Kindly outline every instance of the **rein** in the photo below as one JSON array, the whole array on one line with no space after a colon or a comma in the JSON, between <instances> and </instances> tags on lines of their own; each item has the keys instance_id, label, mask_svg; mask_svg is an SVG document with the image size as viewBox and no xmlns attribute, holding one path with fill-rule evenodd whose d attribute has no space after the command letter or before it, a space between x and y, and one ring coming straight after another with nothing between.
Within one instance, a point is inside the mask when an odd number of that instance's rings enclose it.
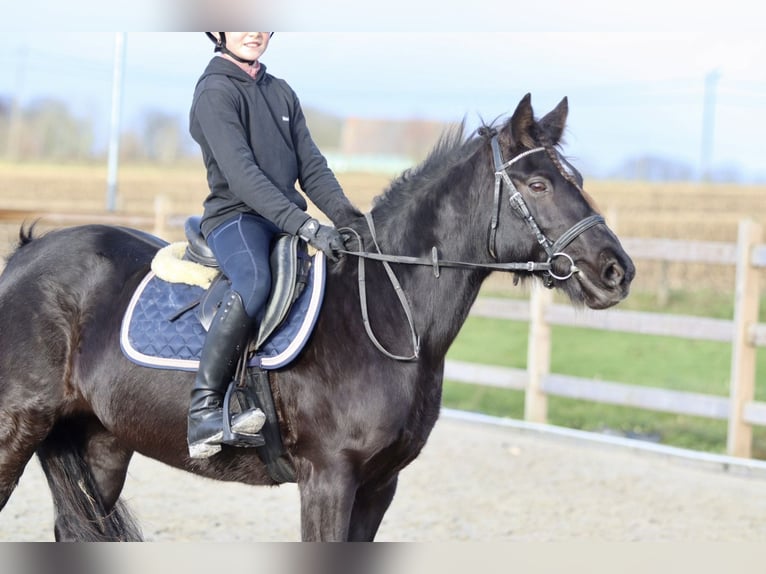
<instances>
[{"instance_id":1,"label":"rein","mask_svg":"<svg viewBox=\"0 0 766 574\"><path fill-rule=\"evenodd\" d=\"M543 233L520 193L513 183L507 171L509 167L526 156L542 151L548 151L544 146L528 150L504 162L495 131L492 135L491 144L495 169L495 179L492 214L489 227L488 250L493 259L497 259L495 245L500 211L503 182L510 192L509 204L525 221L548 256L547 262L540 262L478 263L440 259L437 248L432 246L430 258L399 255L382 254L378 244L372 213L364 213L376 252L364 251L361 236L353 229L346 227L338 230L353 235L359 247L357 251L337 250L342 254L358 257L358 280L362 318L368 336L373 343L385 356L398 361L412 361L418 359L420 348L420 338L416 332L411 306L389 263L425 266L431 267L435 278L440 278L440 268L487 269L492 271L542 273L543 285L552 289L554 280L565 281L580 271L569 254L563 251L573 240L592 227L605 222L601 215L593 215L585 218L571 227L554 242ZM413 353L406 356L394 354L384 348L375 335L370 324L367 300L365 263L367 259L381 262L397 295L409 326ZM569 272L562 275L556 275L552 269L555 258L563 258L569 261Z\"/></svg>"}]
</instances>

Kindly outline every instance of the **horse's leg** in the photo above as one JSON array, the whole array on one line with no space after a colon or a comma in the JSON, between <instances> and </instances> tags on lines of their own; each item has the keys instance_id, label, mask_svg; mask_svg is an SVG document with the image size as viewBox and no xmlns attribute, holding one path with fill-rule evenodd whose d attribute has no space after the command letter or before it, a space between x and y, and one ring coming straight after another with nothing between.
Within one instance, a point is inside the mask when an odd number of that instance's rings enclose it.
<instances>
[{"instance_id":1,"label":"horse's leg","mask_svg":"<svg viewBox=\"0 0 766 574\"><path fill-rule=\"evenodd\" d=\"M125 448L95 419L85 421L68 421L57 426L38 450L38 455L52 492L56 511L55 528L56 540L94 541L125 540L141 540L141 534L127 510L118 500L123 487L132 451Z\"/></svg>"},{"instance_id":2,"label":"horse's leg","mask_svg":"<svg viewBox=\"0 0 766 574\"><path fill-rule=\"evenodd\" d=\"M19 480L26 466L38 446L48 434L53 424L53 416L47 413L37 412L17 406L13 407L10 400L0 411L0 511L4 508Z\"/></svg>"},{"instance_id":3,"label":"horse's leg","mask_svg":"<svg viewBox=\"0 0 766 574\"><path fill-rule=\"evenodd\" d=\"M3 349L3 358L0 362L0 509L4 508L25 468L35 451L51 430L54 424L58 400L55 392L47 392L43 390L44 380L35 375L33 358L16 350L13 356L4 350L12 348L8 338L2 338L7 332L0 334L0 349Z\"/></svg>"},{"instance_id":4,"label":"horse's leg","mask_svg":"<svg viewBox=\"0 0 766 574\"><path fill-rule=\"evenodd\" d=\"M398 474L382 486L378 483L362 485L357 491L351 517L348 540L353 541L373 541L383 518L391 503L395 494L398 480Z\"/></svg>"},{"instance_id":5,"label":"horse's leg","mask_svg":"<svg viewBox=\"0 0 766 574\"><path fill-rule=\"evenodd\" d=\"M133 451L125 448L120 444L117 438L101 426L92 424L85 448L85 460L91 470L96 485L99 491L107 513L111 512L118 500L126 479L127 472Z\"/></svg>"},{"instance_id":6,"label":"horse's leg","mask_svg":"<svg viewBox=\"0 0 766 574\"><path fill-rule=\"evenodd\" d=\"M330 464L317 465L308 473L308 479L298 481L301 499L301 531L303 541L347 541L351 514L357 487L349 464Z\"/></svg>"}]
</instances>

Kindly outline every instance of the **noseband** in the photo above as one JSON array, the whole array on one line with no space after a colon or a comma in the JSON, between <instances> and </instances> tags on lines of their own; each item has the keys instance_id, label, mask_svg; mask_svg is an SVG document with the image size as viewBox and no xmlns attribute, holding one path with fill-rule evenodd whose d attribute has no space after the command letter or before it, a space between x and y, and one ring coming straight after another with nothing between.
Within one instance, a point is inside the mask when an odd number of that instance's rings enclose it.
<instances>
[{"instance_id":1,"label":"noseband","mask_svg":"<svg viewBox=\"0 0 766 574\"><path fill-rule=\"evenodd\" d=\"M488 237L488 250L493 259L497 260L496 247L496 237L498 226L503 182L510 193L509 202L514 211L523 218L541 246L548 255L547 268L542 271L542 279L545 287L552 288L554 279L562 281L570 278L579 271L570 255L563 251L572 241L587 230L596 225L604 223L604 218L597 214L585 218L574 225L553 243L541 230L525 201L523 197L513 183L507 171L514 163L529 155L543 151L547 151L545 147L539 147L523 152L504 163L496 132L491 139L491 145L495 169L494 202ZM565 258L569 263L569 272L563 275L555 274L552 267L554 258Z\"/></svg>"}]
</instances>

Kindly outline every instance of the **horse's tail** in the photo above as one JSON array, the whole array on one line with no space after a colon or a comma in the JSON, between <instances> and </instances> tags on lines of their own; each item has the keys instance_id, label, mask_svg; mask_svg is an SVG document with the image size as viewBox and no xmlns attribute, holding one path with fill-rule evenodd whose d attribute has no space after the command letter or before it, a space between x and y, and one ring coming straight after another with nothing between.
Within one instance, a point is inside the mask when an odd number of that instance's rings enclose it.
<instances>
[{"instance_id":1,"label":"horse's tail","mask_svg":"<svg viewBox=\"0 0 766 574\"><path fill-rule=\"evenodd\" d=\"M83 430L69 425L57 425L36 451L46 477L52 494L56 517L55 535L57 540L78 541L142 541L142 535L139 527L127 508L119 499L111 509L107 509L91 469L83 453Z\"/></svg>"}]
</instances>

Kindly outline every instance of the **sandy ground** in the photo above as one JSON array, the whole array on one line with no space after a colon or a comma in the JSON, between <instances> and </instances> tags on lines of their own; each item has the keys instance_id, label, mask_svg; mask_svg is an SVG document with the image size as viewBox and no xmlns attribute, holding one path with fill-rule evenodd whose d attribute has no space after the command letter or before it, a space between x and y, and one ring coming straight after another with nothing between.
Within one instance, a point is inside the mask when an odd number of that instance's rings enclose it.
<instances>
[{"instance_id":1,"label":"sandy ground","mask_svg":"<svg viewBox=\"0 0 766 574\"><path fill-rule=\"evenodd\" d=\"M666 456L510 428L489 426L441 417L422 455L401 474L398 492L379 532L378 541L673 541L766 541L766 474L724 471L712 465L703 465ZM296 485L266 488L215 482L184 473L137 455L133 460L123 496L140 521L147 541L294 541L299 539L299 500ZM0 541L52 541L52 508L49 491L36 461L31 462L13 496L0 516Z\"/></svg>"}]
</instances>

